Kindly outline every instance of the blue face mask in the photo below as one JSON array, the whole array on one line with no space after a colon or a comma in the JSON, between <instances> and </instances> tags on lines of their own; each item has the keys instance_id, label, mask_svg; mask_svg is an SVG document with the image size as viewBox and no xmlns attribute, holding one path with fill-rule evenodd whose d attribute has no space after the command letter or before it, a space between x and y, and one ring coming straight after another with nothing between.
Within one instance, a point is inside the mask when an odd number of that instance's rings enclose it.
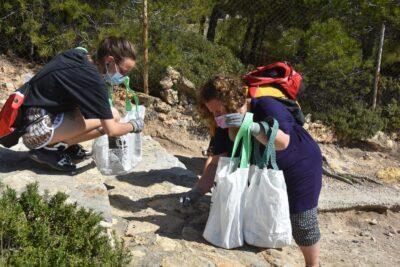
<instances>
[{"instance_id":1,"label":"blue face mask","mask_svg":"<svg viewBox=\"0 0 400 267\"><path fill-rule=\"evenodd\" d=\"M104 78L106 82L110 83L112 85L118 85L122 84L125 80L126 77L121 74L118 70L111 76L108 71L107 64L106 65L106 73L105 78Z\"/></svg>"}]
</instances>

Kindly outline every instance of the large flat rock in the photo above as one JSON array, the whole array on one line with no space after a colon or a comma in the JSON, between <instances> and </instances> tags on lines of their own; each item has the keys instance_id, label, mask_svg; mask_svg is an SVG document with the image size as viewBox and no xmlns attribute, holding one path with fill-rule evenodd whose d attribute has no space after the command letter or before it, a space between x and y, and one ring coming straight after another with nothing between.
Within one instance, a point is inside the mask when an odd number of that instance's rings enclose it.
<instances>
[{"instance_id":1,"label":"large flat rock","mask_svg":"<svg viewBox=\"0 0 400 267\"><path fill-rule=\"evenodd\" d=\"M71 175L53 170L45 166L40 165L33 161L28 156L28 151L23 144L19 144L11 149L0 147L0 182L14 189L19 193L23 191L28 183L38 182L40 192L48 191L51 195L57 192L62 192L69 195L68 202L76 202L78 205L102 214L105 220L110 222L112 219L112 209L110 203L107 189L105 184L114 184L118 185L118 190L128 191L130 196L137 199L147 196L149 192L159 192L151 190L150 191L142 190L145 187L158 182L163 183L178 183L185 180L187 185L191 186L196 177L193 172L187 170L185 166L175 157L162 148L160 144L148 136L143 136L143 159L132 173L120 176L103 176L97 169L92 159L81 162L78 166L78 171L76 175ZM90 149L91 141L85 144ZM131 193L137 191L136 195Z\"/></svg>"},{"instance_id":2,"label":"large flat rock","mask_svg":"<svg viewBox=\"0 0 400 267\"><path fill-rule=\"evenodd\" d=\"M28 156L27 150L21 143L11 149L0 147L0 181L5 185L14 189L19 193L23 191L27 184L37 182L41 193L47 191L51 194L58 192L62 192L69 195L69 202L75 202L80 206L85 208L94 210L102 215L106 221L111 221L111 208L106 188L104 184L104 178L96 168L91 159L80 163L78 166L78 174L71 175L53 170L47 167L40 165L33 161Z\"/></svg>"},{"instance_id":3,"label":"large flat rock","mask_svg":"<svg viewBox=\"0 0 400 267\"><path fill-rule=\"evenodd\" d=\"M324 176L323 181L323 185L319 201L319 211L341 211L354 209L365 210L384 210L388 209L393 210L400 210L400 190L394 186L387 184L379 185L370 183L350 185Z\"/></svg>"}]
</instances>

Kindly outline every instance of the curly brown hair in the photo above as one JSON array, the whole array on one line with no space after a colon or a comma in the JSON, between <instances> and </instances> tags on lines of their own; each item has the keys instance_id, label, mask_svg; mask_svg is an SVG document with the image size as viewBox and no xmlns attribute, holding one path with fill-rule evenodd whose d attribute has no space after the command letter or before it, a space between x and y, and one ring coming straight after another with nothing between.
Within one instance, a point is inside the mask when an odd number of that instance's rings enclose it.
<instances>
[{"instance_id":1,"label":"curly brown hair","mask_svg":"<svg viewBox=\"0 0 400 267\"><path fill-rule=\"evenodd\" d=\"M230 76L218 75L212 78L203 85L200 90L198 96L198 111L201 117L210 125L211 131L215 127L215 123L213 114L209 111L205 104L210 101L214 99L221 101L228 113L233 113L238 111L246 102L246 90L240 78Z\"/></svg>"}]
</instances>

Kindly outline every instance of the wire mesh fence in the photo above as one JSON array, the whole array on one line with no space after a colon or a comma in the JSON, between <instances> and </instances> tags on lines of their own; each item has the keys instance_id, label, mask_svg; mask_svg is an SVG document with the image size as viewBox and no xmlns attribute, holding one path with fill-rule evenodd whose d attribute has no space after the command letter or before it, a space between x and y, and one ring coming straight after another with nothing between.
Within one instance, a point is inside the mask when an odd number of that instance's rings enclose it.
<instances>
[{"instance_id":1,"label":"wire mesh fence","mask_svg":"<svg viewBox=\"0 0 400 267\"><path fill-rule=\"evenodd\" d=\"M144 66L143 48L148 48L149 93L158 96L161 89L160 82L168 66L175 68L199 87L215 74L221 73L240 76L257 66L279 61L289 61L303 74L307 88L301 100L306 111L318 114L327 121L335 117L358 121L345 115L353 112L358 118L372 109L375 88L377 88L377 118L384 118L385 125L399 125L394 127L400 128L400 119L397 123L391 118L400 117L400 0L355 0L351 1L331 0L274 0L253 1L249 0L191 0L171 1L123 0L97 1L68 0L60 1L38 0L28 0L14 1L8 0L0 2L0 50L4 52L11 50L18 55L33 60L46 61L61 51L78 45L87 47L93 51L100 39L107 35L117 35L126 37L137 44L138 53L137 68L131 75L132 87L142 90ZM148 44L143 46L143 9L144 1L148 1ZM341 123L341 119L336 119L331 124ZM386 29L382 35L383 24Z\"/></svg>"},{"instance_id":2,"label":"wire mesh fence","mask_svg":"<svg viewBox=\"0 0 400 267\"><path fill-rule=\"evenodd\" d=\"M254 66L263 65L276 61L287 60L298 66L306 77L319 73L319 81L329 83L333 80L335 84L344 83L363 75L365 80L357 82L365 87L371 102L375 79L379 79L378 86L385 91L379 93L380 99L379 103L386 102L393 96L395 89L388 95L384 94L387 88L388 79L392 82L397 81L400 77L400 42L398 13L393 11L399 9L399 1L352 1L342 5L337 1L316 1L312 4L306 4L314 1L289 1L284 2L268 1L261 1L256 3L249 1L227 1L224 6L215 6L211 15L207 20L210 26L205 35L208 39L229 46L245 64L250 64ZM328 69L331 73L323 75L312 66L316 65L322 69L329 64L333 65L338 64ZM217 23L212 22L213 15L218 17ZM381 26L385 25L385 31L382 37ZM379 47L381 37L383 41L383 48ZM381 67L378 74L376 70L378 63ZM347 70L341 64L349 66Z\"/></svg>"}]
</instances>

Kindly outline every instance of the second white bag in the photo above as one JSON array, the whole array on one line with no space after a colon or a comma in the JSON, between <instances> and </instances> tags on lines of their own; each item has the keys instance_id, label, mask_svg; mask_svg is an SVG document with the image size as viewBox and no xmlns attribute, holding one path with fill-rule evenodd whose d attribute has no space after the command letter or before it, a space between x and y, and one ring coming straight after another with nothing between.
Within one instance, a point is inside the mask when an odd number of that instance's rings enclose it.
<instances>
[{"instance_id":1,"label":"second white bag","mask_svg":"<svg viewBox=\"0 0 400 267\"><path fill-rule=\"evenodd\" d=\"M259 150L259 144L255 143L253 154L254 153L257 165L252 165L250 169L250 184L246 196L244 222L244 238L246 243L259 247L272 248L279 248L290 245L292 237L288 198L285 180L282 171L278 169L276 162L275 147L275 139L278 129L278 123L275 119L270 137L262 158L258 156ZM268 124L263 124L265 130L269 129ZM273 169L268 169L269 163Z\"/></svg>"}]
</instances>

